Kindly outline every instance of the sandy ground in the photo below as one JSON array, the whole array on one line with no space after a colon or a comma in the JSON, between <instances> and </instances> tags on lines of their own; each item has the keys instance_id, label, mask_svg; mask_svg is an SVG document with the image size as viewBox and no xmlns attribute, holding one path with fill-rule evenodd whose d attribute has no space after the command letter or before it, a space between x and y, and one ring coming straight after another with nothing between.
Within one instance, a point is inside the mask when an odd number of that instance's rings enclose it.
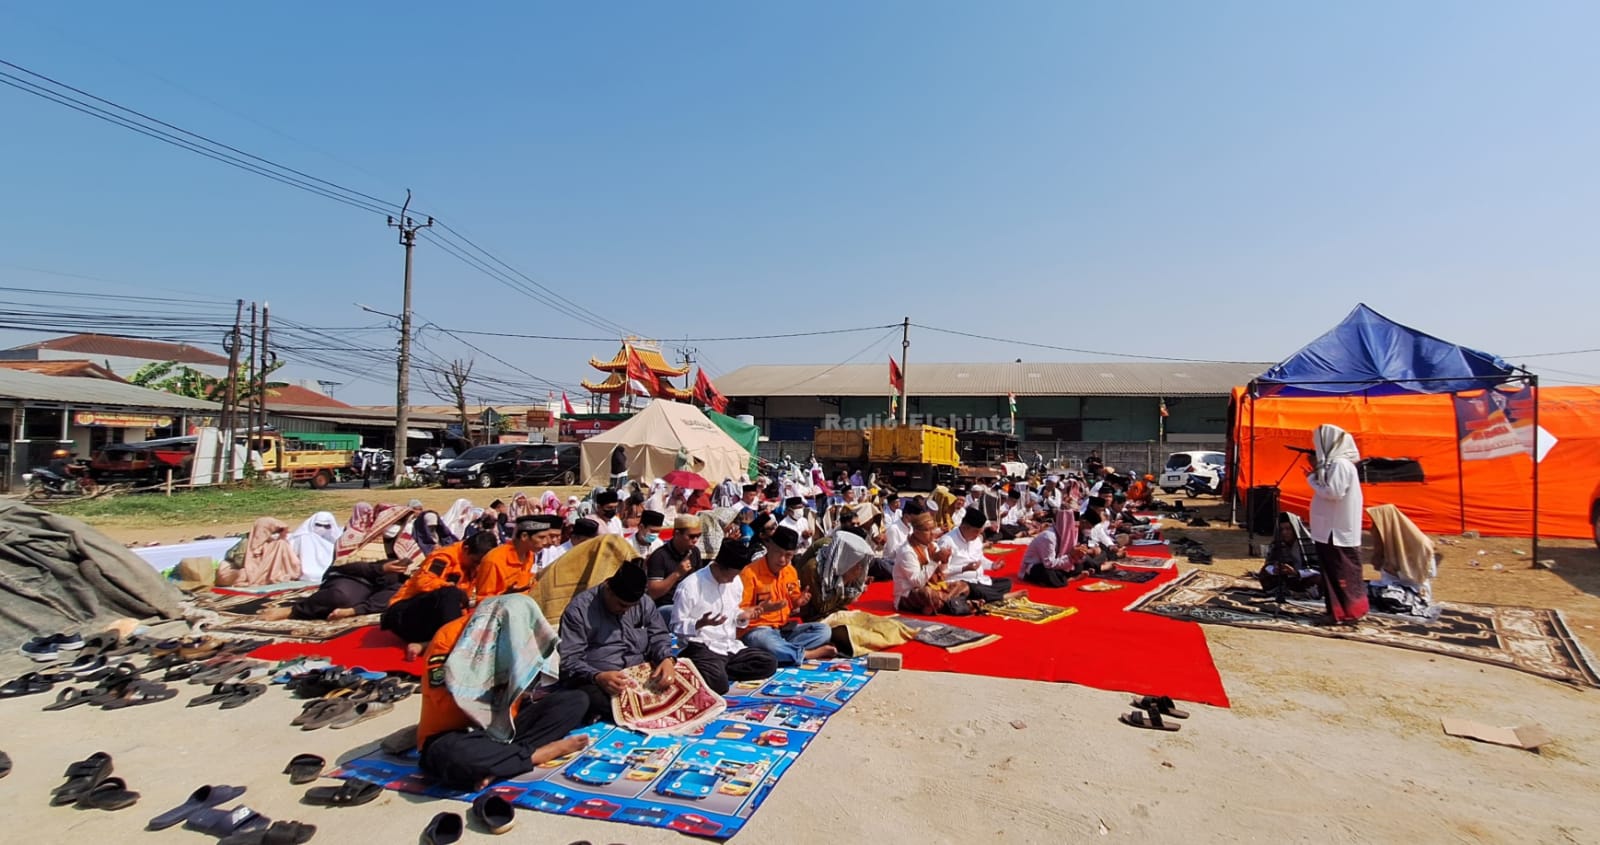
<instances>
[{"instance_id":1,"label":"sandy ground","mask_svg":"<svg viewBox=\"0 0 1600 845\"><path fill-rule=\"evenodd\" d=\"M1087 840L1222 842L1599 842L1600 723L1592 719L1597 694L1505 669L1359 643L1213 626L1205 630L1234 708L1196 707L1180 733L1143 732L1116 723L1130 696L1075 686L914 672L882 673L832 721L738 838L738 842L1050 842ZM364 809L305 807L280 771L292 754L307 750L332 759L361 754L378 738L416 716L415 697L389 716L343 731L301 732L287 725L298 705L275 692L239 711L185 710L177 702L119 711L38 712L42 699L0 701L6 727L0 744L16 761L16 772L0 783L0 804L10 825L51 843L128 842L145 821L208 781L249 785L245 803L274 818L293 818L319 825L318 842L412 842L434 812L465 806L388 794ZM1448 547L1438 586L1442 598L1561 607L1592 649L1600 621L1600 558L1591 544L1560 543L1540 553L1558 561L1554 571L1528 569L1524 541L1462 539ZM118 772L146 796L135 808L113 813L47 807L47 794L67 764L99 749L114 754ZM676 833L522 811L510 841L625 843L683 842ZM1496 724L1541 723L1557 738L1536 753L1443 736L1439 717L1458 716ZM1236 529L1188 529L1216 549L1218 570L1241 571L1252 567ZM212 530L167 525L172 540ZM171 841L206 841L193 832L160 833ZM107 533L127 541L137 535L112 527ZM201 691L185 685L182 700Z\"/></svg>"}]
</instances>

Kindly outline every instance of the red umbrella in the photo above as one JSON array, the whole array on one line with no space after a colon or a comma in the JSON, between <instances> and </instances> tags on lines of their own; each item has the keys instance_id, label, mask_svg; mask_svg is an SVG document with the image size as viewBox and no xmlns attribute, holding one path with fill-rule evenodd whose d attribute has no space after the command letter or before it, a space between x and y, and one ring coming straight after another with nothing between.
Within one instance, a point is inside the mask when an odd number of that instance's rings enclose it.
<instances>
[{"instance_id":1,"label":"red umbrella","mask_svg":"<svg viewBox=\"0 0 1600 845\"><path fill-rule=\"evenodd\" d=\"M709 488L709 482L703 477L693 472L685 470L675 470L666 474L662 480L669 485L694 490L704 490Z\"/></svg>"}]
</instances>

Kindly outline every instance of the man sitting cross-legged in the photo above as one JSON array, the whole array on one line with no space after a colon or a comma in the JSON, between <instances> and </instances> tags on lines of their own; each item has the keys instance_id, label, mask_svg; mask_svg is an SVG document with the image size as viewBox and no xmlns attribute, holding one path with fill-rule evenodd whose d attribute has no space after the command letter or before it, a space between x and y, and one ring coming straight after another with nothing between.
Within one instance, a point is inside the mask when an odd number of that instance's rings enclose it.
<instances>
[{"instance_id":1,"label":"man sitting cross-legged","mask_svg":"<svg viewBox=\"0 0 1600 845\"><path fill-rule=\"evenodd\" d=\"M562 614L560 628L560 673L563 684L588 696L587 720L609 720L612 715L611 697L622 693L631 682L622 670L647 662L654 667L652 678L655 683L665 683L673 677L674 667L670 634L654 602L646 594L647 578L642 560L637 559L623 564L608 580L575 596Z\"/></svg>"},{"instance_id":2,"label":"man sitting cross-legged","mask_svg":"<svg viewBox=\"0 0 1600 845\"><path fill-rule=\"evenodd\" d=\"M778 668L777 659L769 652L759 648L747 648L737 635L738 629L748 624L748 616L741 608L743 589L741 574L750 562L750 548L738 540L724 540L714 561L685 578L677 586L675 597L676 612L674 629L680 640L687 643L678 656L692 661L709 687L718 694L726 694L731 681L757 680L771 677Z\"/></svg>"},{"instance_id":3,"label":"man sitting cross-legged","mask_svg":"<svg viewBox=\"0 0 1600 845\"><path fill-rule=\"evenodd\" d=\"M473 613L446 624L433 636L426 653L417 740L422 770L453 790L476 791L498 781L523 775L541 764L578 751L587 746L587 736L566 736L582 724L589 702L582 692L559 688L530 703L525 696L542 680L553 681L557 637L535 601L522 593L486 599Z\"/></svg>"},{"instance_id":4,"label":"man sitting cross-legged","mask_svg":"<svg viewBox=\"0 0 1600 845\"><path fill-rule=\"evenodd\" d=\"M804 660L827 659L837 656L837 649L829 644L831 629L823 623L802 623L790 618L811 602L811 594L802 591L792 560L800 542L798 534L790 528L780 526L765 544L764 557L743 569L741 576L743 594L741 605L749 620L741 638L746 645L764 650L775 656L779 666L795 666Z\"/></svg>"}]
</instances>

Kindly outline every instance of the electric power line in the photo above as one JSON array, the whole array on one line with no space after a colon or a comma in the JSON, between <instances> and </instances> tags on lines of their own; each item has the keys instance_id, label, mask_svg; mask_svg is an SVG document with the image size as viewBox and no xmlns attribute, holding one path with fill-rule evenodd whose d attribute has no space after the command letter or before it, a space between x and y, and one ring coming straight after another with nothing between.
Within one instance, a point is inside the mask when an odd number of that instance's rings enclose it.
<instances>
[{"instance_id":1,"label":"electric power line","mask_svg":"<svg viewBox=\"0 0 1600 845\"><path fill-rule=\"evenodd\" d=\"M1134 353L1122 353L1046 344L1015 339L991 336L956 330L946 329L918 323L910 323L914 327L935 332L1020 346L1107 357L1126 358L1171 362L1196 363L1256 364L1261 362L1245 361L1229 361L1153 355Z\"/></svg>"}]
</instances>

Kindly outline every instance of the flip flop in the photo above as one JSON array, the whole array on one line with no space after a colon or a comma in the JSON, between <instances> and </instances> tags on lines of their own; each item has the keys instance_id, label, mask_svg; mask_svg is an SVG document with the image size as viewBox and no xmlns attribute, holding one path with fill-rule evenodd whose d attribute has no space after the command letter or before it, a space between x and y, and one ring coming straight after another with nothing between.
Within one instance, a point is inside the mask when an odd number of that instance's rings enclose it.
<instances>
[{"instance_id":1,"label":"flip flop","mask_svg":"<svg viewBox=\"0 0 1600 845\"><path fill-rule=\"evenodd\" d=\"M13 766L12 760L7 753L0 751L0 778L3 778L10 774Z\"/></svg>"},{"instance_id":2,"label":"flip flop","mask_svg":"<svg viewBox=\"0 0 1600 845\"><path fill-rule=\"evenodd\" d=\"M182 823L199 810L213 807L238 797L246 792L246 786L206 785L195 790L184 803L151 819L147 824L147 830L162 830Z\"/></svg>"},{"instance_id":3,"label":"flip flop","mask_svg":"<svg viewBox=\"0 0 1600 845\"><path fill-rule=\"evenodd\" d=\"M1167 696L1144 696L1133 701L1131 705L1142 710L1147 710L1153 706L1157 708L1163 716L1181 719L1186 719L1190 716L1189 712L1177 709L1174 700Z\"/></svg>"},{"instance_id":4,"label":"flip flop","mask_svg":"<svg viewBox=\"0 0 1600 845\"><path fill-rule=\"evenodd\" d=\"M41 710L46 711L59 711L90 702L99 694L98 690L91 688L82 688L68 687L61 690L53 703L45 705Z\"/></svg>"},{"instance_id":5,"label":"flip flop","mask_svg":"<svg viewBox=\"0 0 1600 845\"><path fill-rule=\"evenodd\" d=\"M503 834L515 825L515 809L503 796L490 792L479 796L472 802L471 809L472 814L490 834Z\"/></svg>"},{"instance_id":6,"label":"flip flop","mask_svg":"<svg viewBox=\"0 0 1600 845\"><path fill-rule=\"evenodd\" d=\"M70 663L64 664L58 667L62 671L69 672L80 677L87 676L106 668L109 664L107 658L97 653L89 653L80 655Z\"/></svg>"},{"instance_id":7,"label":"flip flop","mask_svg":"<svg viewBox=\"0 0 1600 845\"><path fill-rule=\"evenodd\" d=\"M224 710L242 707L265 693L266 688L263 684L249 683L234 684L233 690L229 697L222 702L219 709Z\"/></svg>"},{"instance_id":8,"label":"flip flop","mask_svg":"<svg viewBox=\"0 0 1600 845\"><path fill-rule=\"evenodd\" d=\"M189 816L185 823L186 828L221 838L237 833L268 828L271 823L270 819L261 815L247 806L240 806L229 809L210 807L198 809Z\"/></svg>"},{"instance_id":9,"label":"flip flop","mask_svg":"<svg viewBox=\"0 0 1600 845\"><path fill-rule=\"evenodd\" d=\"M368 701L356 704L350 709L337 717L327 726L333 729L343 729L387 713L393 709L393 705L386 702L374 701Z\"/></svg>"},{"instance_id":10,"label":"flip flop","mask_svg":"<svg viewBox=\"0 0 1600 845\"><path fill-rule=\"evenodd\" d=\"M350 780L337 787L314 787L306 792L302 802L309 804L323 806L358 806L371 802L383 792L383 787L377 783L361 780Z\"/></svg>"},{"instance_id":11,"label":"flip flop","mask_svg":"<svg viewBox=\"0 0 1600 845\"><path fill-rule=\"evenodd\" d=\"M189 664L191 661L176 654L170 654L153 658L137 671L141 674L147 674L158 671L171 669Z\"/></svg>"},{"instance_id":12,"label":"flip flop","mask_svg":"<svg viewBox=\"0 0 1600 845\"><path fill-rule=\"evenodd\" d=\"M0 686L0 698L9 698L35 694L48 691L54 687L53 682L47 681L37 672L29 672Z\"/></svg>"},{"instance_id":13,"label":"flip flop","mask_svg":"<svg viewBox=\"0 0 1600 845\"><path fill-rule=\"evenodd\" d=\"M295 755L284 769L284 773L290 775L290 784L297 785L309 783L319 778L326 764L325 758L317 755L308 753Z\"/></svg>"},{"instance_id":14,"label":"flip flop","mask_svg":"<svg viewBox=\"0 0 1600 845\"><path fill-rule=\"evenodd\" d=\"M461 839L464 831L464 820L460 814L451 812L442 812L435 815L425 828L421 837L422 845L452 845Z\"/></svg>"},{"instance_id":15,"label":"flip flop","mask_svg":"<svg viewBox=\"0 0 1600 845\"><path fill-rule=\"evenodd\" d=\"M97 752L89 757L71 764L64 773L65 782L52 790L51 807L75 803L103 780L109 776L113 766L113 761L110 755L104 752Z\"/></svg>"},{"instance_id":16,"label":"flip flop","mask_svg":"<svg viewBox=\"0 0 1600 845\"><path fill-rule=\"evenodd\" d=\"M120 810L133 805L141 797L140 793L129 790L123 778L119 777L109 777L98 783L79 798L74 806L83 809L98 809L110 811Z\"/></svg>"},{"instance_id":17,"label":"flip flop","mask_svg":"<svg viewBox=\"0 0 1600 845\"><path fill-rule=\"evenodd\" d=\"M128 684L122 695L101 705L103 710L112 710L165 701L176 697L178 690L155 682L133 681Z\"/></svg>"},{"instance_id":18,"label":"flip flop","mask_svg":"<svg viewBox=\"0 0 1600 845\"><path fill-rule=\"evenodd\" d=\"M297 821L274 821L268 828L251 830L230 835L220 840L218 845L302 845L314 837L317 828L313 825L304 824Z\"/></svg>"},{"instance_id":19,"label":"flip flop","mask_svg":"<svg viewBox=\"0 0 1600 845\"><path fill-rule=\"evenodd\" d=\"M189 679L207 668L204 664L192 662L183 662L169 669L163 676L162 680L168 682L175 682Z\"/></svg>"},{"instance_id":20,"label":"flip flop","mask_svg":"<svg viewBox=\"0 0 1600 845\"><path fill-rule=\"evenodd\" d=\"M355 709L356 705L345 699L338 699L330 702L316 711L314 715L309 716L301 726L302 730L309 731L326 727Z\"/></svg>"},{"instance_id":21,"label":"flip flop","mask_svg":"<svg viewBox=\"0 0 1600 845\"><path fill-rule=\"evenodd\" d=\"M1164 722L1158 709L1152 708L1146 711L1136 711L1119 716L1119 722L1138 728L1176 732L1182 727L1176 724L1168 724Z\"/></svg>"}]
</instances>

